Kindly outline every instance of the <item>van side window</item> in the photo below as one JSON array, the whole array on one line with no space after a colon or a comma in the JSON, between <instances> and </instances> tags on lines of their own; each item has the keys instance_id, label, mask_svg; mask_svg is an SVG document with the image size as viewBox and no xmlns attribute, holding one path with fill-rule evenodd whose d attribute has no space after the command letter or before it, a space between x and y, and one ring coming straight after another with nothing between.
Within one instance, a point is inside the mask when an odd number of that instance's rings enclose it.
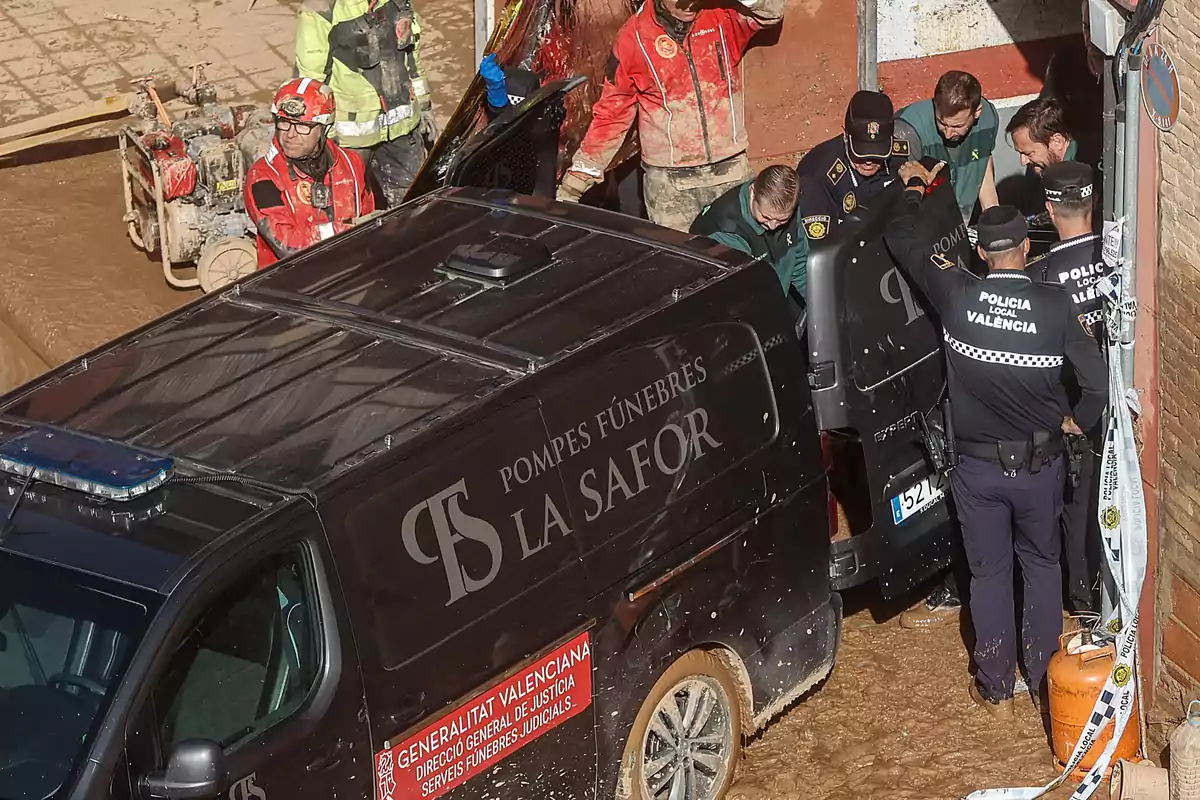
<instances>
[{"instance_id":1,"label":"van side window","mask_svg":"<svg viewBox=\"0 0 1200 800\"><path fill-rule=\"evenodd\" d=\"M305 551L298 546L259 565L216 599L201 615L193 629L175 653L154 690L154 702L160 746L165 754L182 740L197 738L215 741L227 749L255 736L298 709L316 682L321 654L317 629L318 618Z\"/></svg>"}]
</instances>

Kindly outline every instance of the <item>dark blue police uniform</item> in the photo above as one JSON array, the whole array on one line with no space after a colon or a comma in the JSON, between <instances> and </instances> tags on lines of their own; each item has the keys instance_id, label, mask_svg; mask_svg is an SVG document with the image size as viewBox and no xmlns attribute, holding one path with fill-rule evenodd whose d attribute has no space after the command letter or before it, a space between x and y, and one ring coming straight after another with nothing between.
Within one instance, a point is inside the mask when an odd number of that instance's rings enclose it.
<instances>
[{"instance_id":1,"label":"dark blue police uniform","mask_svg":"<svg viewBox=\"0 0 1200 800\"><path fill-rule=\"evenodd\" d=\"M915 187L904 192L897 218L886 233L886 241L910 280L918 285L935 308L943 326L951 411L959 459L951 474L952 495L972 576L970 598L976 638L974 657L978 672L973 692L991 705L993 713L1010 712L1018 659L1013 576L1014 552L1020 564L1024 587L1023 658L1031 691L1039 691L1061 630L1061 588L1059 520L1064 480L1062 424L1070 412L1060 376L1066 360L1073 366L1082 392L1073 416L1086 428L1096 424L1105 406L1106 368L1094 344L1078 323L1068 294L1061 289L1032 281L1024 271L1027 223L1016 209L1006 205L984 211L979 224L979 246L993 253L1007 251L1016 268L994 269L983 279L964 271L918 235L917 223L924 192L918 178Z\"/></svg>"},{"instance_id":2,"label":"dark blue police uniform","mask_svg":"<svg viewBox=\"0 0 1200 800\"><path fill-rule=\"evenodd\" d=\"M797 167L801 183L799 212L810 240L820 240L859 206L866 206L888 185L897 178L897 170L912 154L920 152L919 138L908 123L901 123L903 130L898 132L891 99L884 93L860 91L853 96L847 108L843 134L817 145L802 158ZM881 163L881 168L871 176L864 176L855 168L856 163Z\"/></svg>"},{"instance_id":3,"label":"dark blue police uniform","mask_svg":"<svg viewBox=\"0 0 1200 800\"><path fill-rule=\"evenodd\" d=\"M1106 338L1104 303L1096 284L1111 271L1102 256L1103 239L1091 232L1091 210L1096 196L1093 169L1082 162L1066 161L1047 167L1041 175L1046 197L1056 217L1056 224L1066 238L1052 246L1047 256L1030 263L1026 271L1036 280L1062 286L1071 296L1078 323L1095 342L1103 355ZM1096 480L1096 462L1102 446L1104 430L1102 422L1078 439L1079 462L1076 482L1067 481L1062 522L1067 603L1074 613L1095 612L1102 560L1099 525L1097 517L1098 487ZM1070 375L1063 374L1069 401L1076 402L1080 392Z\"/></svg>"}]
</instances>

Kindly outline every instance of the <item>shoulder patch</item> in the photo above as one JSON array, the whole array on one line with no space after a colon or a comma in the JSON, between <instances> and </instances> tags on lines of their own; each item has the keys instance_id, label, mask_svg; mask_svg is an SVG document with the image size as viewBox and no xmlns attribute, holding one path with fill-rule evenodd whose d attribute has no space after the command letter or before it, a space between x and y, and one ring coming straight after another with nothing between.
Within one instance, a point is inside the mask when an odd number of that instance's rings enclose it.
<instances>
[{"instance_id":1,"label":"shoulder patch","mask_svg":"<svg viewBox=\"0 0 1200 800\"><path fill-rule=\"evenodd\" d=\"M803 217L802 222L807 238L811 240L819 240L828 235L830 224L830 215L812 215Z\"/></svg>"},{"instance_id":2,"label":"shoulder patch","mask_svg":"<svg viewBox=\"0 0 1200 800\"><path fill-rule=\"evenodd\" d=\"M942 254L936 252L932 254L931 259L932 263L940 270L946 270L954 267L955 263L947 258Z\"/></svg>"},{"instance_id":3,"label":"shoulder patch","mask_svg":"<svg viewBox=\"0 0 1200 800\"><path fill-rule=\"evenodd\" d=\"M910 155L910 146L908 141L902 139L894 138L892 142L892 155L906 157Z\"/></svg>"},{"instance_id":4,"label":"shoulder patch","mask_svg":"<svg viewBox=\"0 0 1200 800\"><path fill-rule=\"evenodd\" d=\"M836 184L846 172L846 167L842 159L839 157L832 164L827 173L827 178L831 184Z\"/></svg>"}]
</instances>

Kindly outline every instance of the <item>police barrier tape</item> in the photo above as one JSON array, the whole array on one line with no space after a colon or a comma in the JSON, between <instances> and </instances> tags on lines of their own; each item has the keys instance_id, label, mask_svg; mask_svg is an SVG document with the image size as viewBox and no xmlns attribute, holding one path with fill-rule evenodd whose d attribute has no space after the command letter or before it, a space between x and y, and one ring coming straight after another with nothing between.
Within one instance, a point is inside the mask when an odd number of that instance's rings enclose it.
<instances>
[{"instance_id":1,"label":"police barrier tape","mask_svg":"<svg viewBox=\"0 0 1200 800\"><path fill-rule=\"evenodd\" d=\"M1138 682L1137 663L1138 608L1147 562L1147 527L1145 505L1131 412L1140 412L1135 392L1124 392L1119 344L1111 340L1108 346L1110 416L1100 468L1098 515L1106 562L1119 596L1112 612L1097 631L1100 636L1115 637L1116 659L1090 718L1062 774L1044 787L981 790L968 795L966 800L1034 800L1065 783L1111 720L1114 732L1102 753L1072 795L1072 800L1087 800L1100 784L1132 714ZM1109 331L1118 331L1120 320L1136 312L1134 302L1114 274L1097 283L1107 302Z\"/></svg>"}]
</instances>

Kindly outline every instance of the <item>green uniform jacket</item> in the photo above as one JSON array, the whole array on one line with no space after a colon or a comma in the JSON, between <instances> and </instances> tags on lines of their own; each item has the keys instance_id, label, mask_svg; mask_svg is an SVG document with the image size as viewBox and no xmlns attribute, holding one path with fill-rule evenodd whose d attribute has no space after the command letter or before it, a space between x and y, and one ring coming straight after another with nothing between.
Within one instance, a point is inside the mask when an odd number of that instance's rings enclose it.
<instances>
[{"instance_id":1,"label":"green uniform jacket","mask_svg":"<svg viewBox=\"0 0 1200 800\"><path fill-rule=\"evenodd\" d=\"M366 148L409 134L419 125L422 110L430 105L430 90L420 62L421 23L409 0L308 0L298 15L296 39L296 76L316 79L330 85L336 104L333 138L341 145L353 148Z\"/></svg>"},{"instance_id":2,"label":"green uniform jacket","mask_svg":"<svg viewBox=\"0 0 1200 800\"><path fill-rule=\"evenodd\" d=\"M960 209L965 219L969 219L977 202L989 161L995 149L999 134L999 117L993 104L984 97L981 116L962 143L953 147L947 147L937 128L932 100L928 99L911 104L900 111L899 116L913 126L921 138L923 154L946 163Z\"/></svg>"},{"instance_id":3,"label":"green uniform jacket","mask_svg":"<svg viewBox=\"0 0 1200 800\"><path fill-rule=\"evenodd\" d=\"M784 295L793 287L801 297L806 299L809 246L798 212L788 224L774 231L768 231L755 220L751 212L749 193L752 180L730 190L704 209L691 226L691 233L705 236L754 257L766 257L778 275Z\"/></svg>"}]
</instances>

